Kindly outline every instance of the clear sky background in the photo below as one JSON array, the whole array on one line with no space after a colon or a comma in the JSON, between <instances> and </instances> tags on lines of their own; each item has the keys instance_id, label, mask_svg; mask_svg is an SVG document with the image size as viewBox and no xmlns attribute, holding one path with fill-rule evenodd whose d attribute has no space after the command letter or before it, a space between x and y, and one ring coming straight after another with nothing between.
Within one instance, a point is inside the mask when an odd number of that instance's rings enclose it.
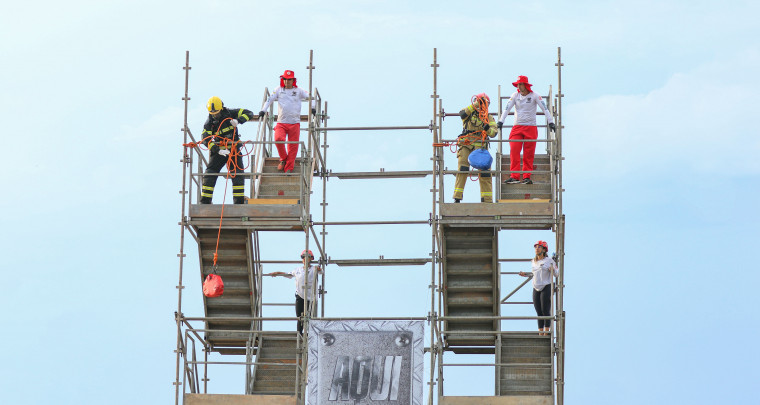
<instances>
[{"instance_id":1,"label":"clear sky background","mask_svg":"<svg viewBox=\"0 0 760 405\"><path fill-rule=\"evenodd\" d=\"M0 109L5 127L0 226L0 244L3 248L0 349L0 404L172 404L178 269L183 106L185 50L190 50L190 128L199 135L208 97L218 95L229 106L259 110L264 87L275 88L282 70L294 69L302 87L307 85L308 50L314 49L314 84L329 103L330 125L427 125L432 118L432 48L439 49L439 90L446 112L457 112L473 94L507 92L518 75L527 75L542 95L557 85L556 48L562 46L564 107L567 351L566 392L567 404L757 403L758 273L753 252L757 245L760 150L756 120L760 65L758 2L736 1L413 2L364 0L264 2L226 1L71 1L10 2L0 12ZM328 268L328 316L425 316L429 309L429 266L402 268ZM329 180L327 220L428 219L431 205L430 180ZM329 135L329 166L333 171L430 170L431 137L428 131L336 133ZM327 250L332 259L426 257L431 250L428 226L330 228ZM492 368L464 374L447 373L446 395L487 395L492 392ZM529 258L535 239L555 240L549 232L500 232L500 257ZM303 242L302 234L262 234L264 259L296 259ZM187 245L185 314L202 315L196 250ZM222 378L212 375L211 392L241 392L244 375L242 369ZM292 302L292 280L267 280L267 301ZM443 128L448 138L459 132L458 121L449 119ZM468 183L464 200L477 201L476 184ZM254 123L240 127L245 139L256 133ZM269 266L266 271L289 271L291 266ZM447 152L446 165L455 168L455 156Z\"/></svg>"}]
</instances>

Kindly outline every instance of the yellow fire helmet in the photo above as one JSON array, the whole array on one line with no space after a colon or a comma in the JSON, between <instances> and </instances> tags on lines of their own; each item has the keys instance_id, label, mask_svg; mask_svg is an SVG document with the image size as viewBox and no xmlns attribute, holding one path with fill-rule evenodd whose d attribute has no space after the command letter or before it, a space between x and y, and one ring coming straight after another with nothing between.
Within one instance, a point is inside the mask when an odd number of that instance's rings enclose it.
<instances>
[{"instance_id":1,"label":"yellow fire helmet","mask_svg":"<svg viewBox=\"0 0 760 405\"><path fill-rule=\"evenodd\" d=\"M213 114L218 113L223 107L223 103L219 97L213 96L208 100L207 105L208 112Z\"/></svg>"}]
</instances>

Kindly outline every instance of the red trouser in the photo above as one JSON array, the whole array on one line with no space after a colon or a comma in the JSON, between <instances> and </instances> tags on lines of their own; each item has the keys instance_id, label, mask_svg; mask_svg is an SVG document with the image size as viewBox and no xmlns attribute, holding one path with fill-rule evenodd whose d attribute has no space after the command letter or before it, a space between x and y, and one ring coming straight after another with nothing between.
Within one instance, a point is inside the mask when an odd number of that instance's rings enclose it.
<instances>
[{"instance_id":1,"label":"red trouser","mask_svg":"<svg viewBox=\"0 0 760 405\"><path fill-rule=\"evenodd\" d=\"M300 123L288 124L278 123L275 127L275 141L286 141L286 134L288 142L298 142L300 135ZM281 161L285 161L284 172L292 171L294 167L299 145L296 143L291 144L275 144Z\"/></svg>"},{"instance_id":2,"label":"red trouser","mask_svg":"<svg viewBox=\"0 0 760 405\"><path fill-rule=\"evenodd\" d=\"M522 164L522 170L529 173L523 173L523 178L530 178L531 174L529 172L533 170L533 165L536 146L536 142L510 142L510 171L520 171L520 156L521 150L523 151ZM515 125L512 129L509 136L509 140L537 140L537 126ZM511 173L511 177L515 179L520 179L520 173Z\"/></svg>"}]
</instances>

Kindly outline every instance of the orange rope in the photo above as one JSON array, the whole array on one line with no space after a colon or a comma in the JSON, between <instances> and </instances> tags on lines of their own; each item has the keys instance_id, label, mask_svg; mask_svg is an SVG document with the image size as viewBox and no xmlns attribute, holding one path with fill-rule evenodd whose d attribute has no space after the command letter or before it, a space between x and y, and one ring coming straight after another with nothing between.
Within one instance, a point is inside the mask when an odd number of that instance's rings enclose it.
<instances>
[{"instance_id":1,"label":"orange rope","mask_svg":"<svg viewBox=\"0 0 760 405\"><path fill-rule=\"evenodd\" d=\"M226 195L229 179L235 178L238 170L243 171L250 167L251 161L249 157L248 162L248 164L241 168L237 163L237 157L248 157L253 152L245 149L244 142L234 141L237 134L237 129L235 126L231 139L219 136L218 143L220 147L231 152L227 155L227 173L225 177L225 188L223 196L223 200L215 251L213 257L213 270L216 274L216 269L218 257L218 250L221 232L224 210L224 204L226 200ZM204 138L199 142L192 142L184 144L182 146L193 148L197 147L202 150L201 146L205 146L205 142L211 141L218 136L224 122L233 119L228 117L221 121L215 133Z\"/></svg>"}]
</instances>

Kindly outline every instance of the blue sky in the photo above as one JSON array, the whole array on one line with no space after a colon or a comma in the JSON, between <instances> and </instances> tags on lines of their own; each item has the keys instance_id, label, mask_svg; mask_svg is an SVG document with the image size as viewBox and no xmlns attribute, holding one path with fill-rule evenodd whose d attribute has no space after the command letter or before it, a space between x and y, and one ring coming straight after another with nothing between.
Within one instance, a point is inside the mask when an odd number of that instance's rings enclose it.
<instances>
[{"instance_id":1,"label":"blue sky","mask_svg":"<svg viewBox=\"0 0 760 405\"><path fill-rule=\"evenodd\" d=\"M439 48L439 90L446 112L459 111L475 93L496 94L499 84L509 89L517 75L527 75L543 95L556 82L556 47L562 46L563 61L566 245L567 403L752 403L757 379L758 277L751 254L757 245L760 149L755 121L760 67L756 2L646 1L626 3L598 1L553 2L349 1L231 2L227 1L105 2L75 1L34 1L6 4L0 18L1 110L7 133L0 238L4 251L3 333L0 338L0 402L12 404L169 403L173 400L176 292L180 228L181 140L184 54L191 51L190 127L197 134L203 122L205 99L216 94L230 106L259 110L264 87L274 88L283 69L293 69L302 86L307 84L308 50L315 50L315 84L329 104L331 125L427 125L432 117L432 49ZM368 269L328 267L328 316L425 316L429 308L429 267ZM329 219L428 219L430 179L328 182ZM430 136L427 131L331 133L329 166L335 171L429 170ZM425 257L430 251L430 229L424 226L331 229L327 252L332 258ZM528 257L535 239L554 239L546 232L500 233L501 257ZM488 395L491 371L480 371L482 378L447 373L446 394ZM296 258L302 242L300 235L266 235L262 244L265 259ZM201 315L198 266L190 245L186 265L186 315ZM282 279L267 283L268 300L290 302L292 282ZM218 392L242 389L242 372L210 382ZM453 119L443 129L452 136L460 130ZM469 184L464 199L476 200L476 186ZM240 127L244 136L254 134L254 125ZM447 154L446 165L455 166L454 154Z\"/></svg>"}]
</instances>

